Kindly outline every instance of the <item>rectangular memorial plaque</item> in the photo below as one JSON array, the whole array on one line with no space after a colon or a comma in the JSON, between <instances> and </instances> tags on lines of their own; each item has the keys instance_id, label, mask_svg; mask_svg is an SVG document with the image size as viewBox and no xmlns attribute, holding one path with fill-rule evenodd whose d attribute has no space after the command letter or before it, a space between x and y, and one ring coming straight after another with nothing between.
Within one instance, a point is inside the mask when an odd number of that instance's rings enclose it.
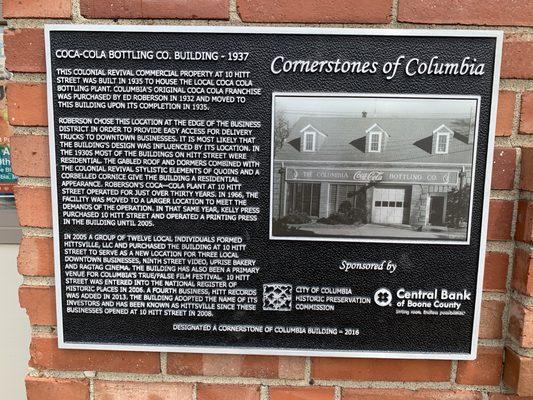
<instances>
[{"instance_id":1,"label":"rectangular memorial plaque","mask_svg":"<svg viewBox=\"0 0 533 400\"><path fill-rule=\"evenodd\" d=\"M64 348L408 358L470 359L476 356L502 34L489 31L361 30L300 28L96 26L55 25L46 27L48 92L59 346Z\"/></svg>"}]
</instances>

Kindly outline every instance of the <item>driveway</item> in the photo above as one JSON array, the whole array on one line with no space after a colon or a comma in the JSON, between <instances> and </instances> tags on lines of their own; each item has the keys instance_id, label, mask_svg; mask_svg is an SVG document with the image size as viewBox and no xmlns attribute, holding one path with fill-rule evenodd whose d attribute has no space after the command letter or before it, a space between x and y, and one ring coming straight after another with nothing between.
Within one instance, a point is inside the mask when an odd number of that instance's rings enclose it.
<instances>
[{"instance_id":1,"label":"driveway","mask_svg":"<svg viewBox=\"0 0 533 400\"><path fill-rule=\"evenodd\" d=\"M317 223L310 223L299 225L289 225L304 232L301 236L322 236L357 237L380 238L413 239L459 240L464 240L466 236L466 229L449 230L435 229L435 231L420 231L414 230L410 225L402 225L398 226L390 225L368 224L356 225L332 225ZM297 231L294 236L298 236Z\"/></svg>"}]
</instances>

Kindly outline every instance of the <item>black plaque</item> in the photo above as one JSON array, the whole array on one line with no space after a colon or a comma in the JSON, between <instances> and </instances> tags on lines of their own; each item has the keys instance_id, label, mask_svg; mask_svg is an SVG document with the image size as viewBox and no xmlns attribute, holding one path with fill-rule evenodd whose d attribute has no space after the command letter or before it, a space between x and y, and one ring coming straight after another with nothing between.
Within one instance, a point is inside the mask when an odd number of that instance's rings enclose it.
<instances>
[{"instance_id":1,"label":"black plaque","mask_svg":"<svg viewBox=\"0 0 533 400\"><path fill-rule=\"evenodd\" d=\"M59 346L69 348L380 357L469 359L476 355L502 33L482 31L366 30L298 28L148 27L57 25L46 28L48 85Z\"/></svg>"}]
</instances>

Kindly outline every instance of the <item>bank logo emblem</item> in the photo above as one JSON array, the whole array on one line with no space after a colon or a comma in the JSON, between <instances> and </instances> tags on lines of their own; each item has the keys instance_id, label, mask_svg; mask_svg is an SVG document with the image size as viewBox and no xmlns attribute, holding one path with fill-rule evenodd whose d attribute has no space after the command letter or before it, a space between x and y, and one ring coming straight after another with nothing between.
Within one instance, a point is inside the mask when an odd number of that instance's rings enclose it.
<instances>
[{"instance_id":1,"label":"bank logo emblem","mask_svg":"<svg viewBox=\"0 0 533 400\"><path fill-rule=\"evenodd\" d=\"M374 300L376 304L382 307L384 307L390 305L392 301L392 294L390 290L386 288L380 288L375 292L374 296Z\"/></svg>"},{"instance_id":2,"label":"bank logo emblem","mask_svg":"<svg viewBox=\"0 0 533 400\"><path fill-rule=\"evenodd\" d=\"M272 311L291 311L292 307L292 285L288 284L283 284L274 283L270 284L263 284L263 310Z\"/></svg>"}]
</instances>

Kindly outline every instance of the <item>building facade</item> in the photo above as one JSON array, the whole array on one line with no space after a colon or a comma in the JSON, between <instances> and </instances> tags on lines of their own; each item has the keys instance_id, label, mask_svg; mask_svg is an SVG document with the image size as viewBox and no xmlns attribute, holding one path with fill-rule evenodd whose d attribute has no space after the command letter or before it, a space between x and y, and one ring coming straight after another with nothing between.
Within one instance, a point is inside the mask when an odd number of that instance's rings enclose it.
<instances>
[{"instance_id":1,"label":"building facade","mask_svg":"<svg viewBox=\"0 0 533 400\"><path fill-rule=\"evenodd\" d=\"M444 228L452 224L466 228L468 220L474 144L474 134L473 123L467 119L415 118L368 118L365 113L359 117L330 117L302 116L289 130L288 135L275 150L273 165L273 180L272 211L274 220L295 214L304 214L317 221L338 213L346 213L351 209L355 219L362 223L394 225L408 225L420 229L440 227Z\"/></svg>"}]
</instances>

